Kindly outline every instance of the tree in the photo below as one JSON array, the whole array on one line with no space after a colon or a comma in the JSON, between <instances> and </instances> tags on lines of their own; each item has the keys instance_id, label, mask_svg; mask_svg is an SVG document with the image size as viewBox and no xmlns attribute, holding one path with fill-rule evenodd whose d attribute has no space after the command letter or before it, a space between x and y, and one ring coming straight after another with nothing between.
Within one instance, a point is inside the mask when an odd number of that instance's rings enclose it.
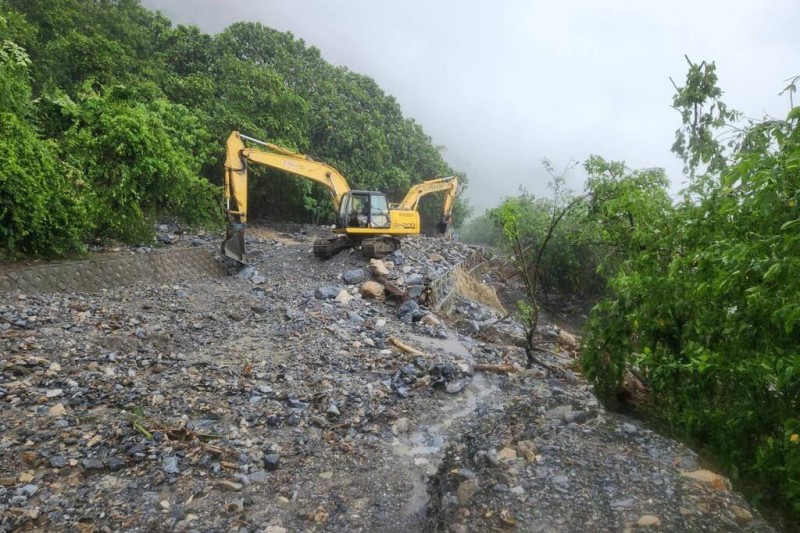
<instances>
[{"instance_id":1,"label":"tree","mask_svg":"<svg viewBox=\"0 0 800 533\"><path fill-rule=\"evenodd\" d=\"M640 212L629 225L623 217L606 217L605 227L624 244L625 258L609 283L609 292L592 311L583 345L582 364L601 396L610 401L628 372L635 372L650 390L642 406L649 416L685 439L702 444L719 464L727 467L730 477L757 483L759 498L768 498L796 514L800 511L800 361L796 347L800 344L800 207L800 107L791 110L786 120L768 119L745 126L732 138L729 152L716 142L717 133L726 128L725 108L720 101L712 64L690 65L688 88L677 88L676 100L684 105L682 130L688 140L681 146L692 180L681 202L669 209L660 194L648 194L649 204L633 196L619 212ZM702 106L713 100L714 118Z\"/></svg>"},{"instance_id":2,"label":"tree","mask_svg":"<svg viewBox=\"0 0 800 533\"><path fill-rule=\"evenodd\" d=\"M585 200L586 196L573 197L565 186L565 175L570 166L557 176L546 159L543 163L552 178L550 186L553 191L553 199L545 203L546 209L525 209L525 203L534 199L523 194L521 198L508 198L497 208L491 211L491 216L498 224L502 230L503 238L511 250L514 265L523 283L526 299L518 301L517 306L525 328L527 368L537 364L546 368L551 368L535 356L536 346L534 340L540 314L539 291L543 257L563 218L577 206Z\"/></svg>"}]
</instances>

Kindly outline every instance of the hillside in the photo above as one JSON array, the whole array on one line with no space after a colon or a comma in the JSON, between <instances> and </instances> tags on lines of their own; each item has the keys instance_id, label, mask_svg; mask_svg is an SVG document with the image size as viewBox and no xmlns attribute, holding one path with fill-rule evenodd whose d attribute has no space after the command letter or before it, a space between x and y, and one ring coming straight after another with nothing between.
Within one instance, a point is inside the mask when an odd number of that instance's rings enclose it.
<instances>
[{"instance_id":1,"label":"hillside","mask_svg":"<svg viewBox=\"0 0 800 533\"><path fill-rule=\"evenodd\" d=\"M5 153L0 188L0 253L13 258L24 254L48 257L80 253L92 239L116 239L131 243L152 241L154 221L172 215L188 225L218 227L221 223L221 194L219 190L225 139L234 129L323 160L341 170L354 188L383 190L396 202L414 182L455 173L417 122L403 114L399 104L368 77L328 64L314 46L256 23L237 23L217 35L204 34L195 27L173 26L166 18L143 8L136 0L103 1L79 0L1 0L0 5L0 152ZM251 215L282 221L331 222L332 213L327 191L279 173L253 168ZM461 201L454 214L462 218L466 208Z\"/></svg>"}]
</instances>

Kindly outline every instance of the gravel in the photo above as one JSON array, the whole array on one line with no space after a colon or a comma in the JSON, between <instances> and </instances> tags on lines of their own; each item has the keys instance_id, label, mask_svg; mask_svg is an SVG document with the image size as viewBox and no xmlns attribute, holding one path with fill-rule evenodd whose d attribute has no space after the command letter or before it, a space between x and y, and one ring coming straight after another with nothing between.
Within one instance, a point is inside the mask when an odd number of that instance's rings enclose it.
<instances>
[{"instance_id":1,"label":"gravel","mask_svg":"<svg viewBox=\"0 0 800 533\"><path fill-rule=\"evenodd\" d=\"M601 408L579 376L472 374L474 364L523 363L525 354L506 344L476 337L502 313L461 298L452 317L421 321L432 311L416 303L362 299L359 285L370 279L369 264L358 252L344 252L325 262L312 257L310 231L291 227L285 232L252 230L248 238L250 266L233 276L160 285L143 283L92 294L0 295L0 532L18 529L98 531L310 531L489 530L515 523L521 530L562 531L619 529L658 519L665 530L742 528L762 531L769 528L723 478L700 482L680 474L700 469L690 450ZM468 258L473 250L462 244L421 238L405 240L401 251L385 259L389 279L396 287L422 286ZM168 225L158 230L163 242L217 249L216 239L184 236ZM494 329L512 335L520 328L508 319ZM421 351L422 355L402 352L394 339Z\"/></svg>"}]
</instances>

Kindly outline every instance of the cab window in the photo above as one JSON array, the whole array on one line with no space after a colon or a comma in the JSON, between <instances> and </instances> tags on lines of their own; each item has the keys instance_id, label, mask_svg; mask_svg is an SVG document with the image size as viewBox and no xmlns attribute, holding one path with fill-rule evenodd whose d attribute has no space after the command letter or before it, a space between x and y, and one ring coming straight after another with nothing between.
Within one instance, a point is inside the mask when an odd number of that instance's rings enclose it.
<instances>
[{"instance_id":1,"label":"cab window","mask_svg":"<svg viewBox=\"0 0 800 533\"><path fill-rule=\"evenodd\" d=\"M369 226L376 228L390 228L389 210L386 196L376 194L371 196L370 211L370 217Z\"/></svg>"}]
</instances>

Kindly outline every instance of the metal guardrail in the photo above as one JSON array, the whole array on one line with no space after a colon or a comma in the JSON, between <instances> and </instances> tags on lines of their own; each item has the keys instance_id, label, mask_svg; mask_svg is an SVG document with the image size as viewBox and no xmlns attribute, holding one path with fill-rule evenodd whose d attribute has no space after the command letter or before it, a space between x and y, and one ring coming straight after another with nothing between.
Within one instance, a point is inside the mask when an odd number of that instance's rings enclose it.
<instances>
[{"instance_id":1,"label":"metal guardrail","mask_svg":"<svg viewBox=\"0 0 800 533\"><path fill-rule=\"evenodd\" d=\"M429 285L432 290L431 296L433 304L433 309L438 312L443 311L448 315L452 310L456 289L456 284L455 275L456 269L460 268L468 273L471 273L489 260L482 249L475 249L475 252L466 259L452 268L446 273L439 277L431 281Z\"/></svg>"}]
</instances>

